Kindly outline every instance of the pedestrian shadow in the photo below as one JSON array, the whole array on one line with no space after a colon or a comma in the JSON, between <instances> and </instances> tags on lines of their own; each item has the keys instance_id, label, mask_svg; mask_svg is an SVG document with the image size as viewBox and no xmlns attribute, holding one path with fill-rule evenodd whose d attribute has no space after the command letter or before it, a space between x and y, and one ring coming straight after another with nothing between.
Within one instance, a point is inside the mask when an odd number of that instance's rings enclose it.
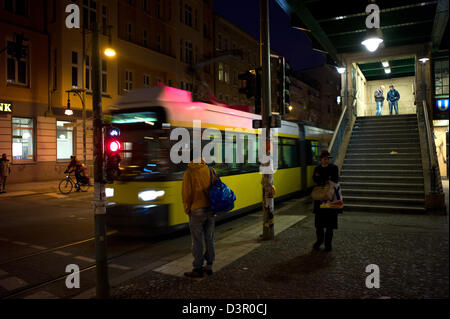
<instances>
[{"instance_id":1,"label":"pedestrian shadow","mask_svg":"<svg viewBox=\"0 0 450 319\"><path fill-rule=\"evenodd\" d=\"M306 254L301 255L287 261L279 263L273 266L267 273L265 280L269 282L286 282L291 281L292 277L297 276L304 274L308 274L316 272L320 270L328 267L334 258L330 254L323 251L312 251Z\"/></svg>"}]
</instances>

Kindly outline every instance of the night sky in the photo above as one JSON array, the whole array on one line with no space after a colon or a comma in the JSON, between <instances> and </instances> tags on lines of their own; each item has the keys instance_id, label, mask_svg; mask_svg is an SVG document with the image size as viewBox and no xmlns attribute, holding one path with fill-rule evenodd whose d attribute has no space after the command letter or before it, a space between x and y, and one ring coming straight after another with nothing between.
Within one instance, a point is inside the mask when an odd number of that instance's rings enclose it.
<instances>
[{"instance_id":1,"label":"night sky","mask_svg":"<svg viewBox=\"0 0 450 319\"><path fill-rule=\"evenodd\" d=\"M269 0L270 37L271 49L286 57L292 69L295 70L304 69L313 67L323 65L326 60L323 54L312 51L311 43L307 36L301 31L290 27L290 18L274 0ZM242 29L257 39L259 39L259 29L260 23L259 14L259 0L214 0L214 11Z\"/></svg>"}]
</instances>

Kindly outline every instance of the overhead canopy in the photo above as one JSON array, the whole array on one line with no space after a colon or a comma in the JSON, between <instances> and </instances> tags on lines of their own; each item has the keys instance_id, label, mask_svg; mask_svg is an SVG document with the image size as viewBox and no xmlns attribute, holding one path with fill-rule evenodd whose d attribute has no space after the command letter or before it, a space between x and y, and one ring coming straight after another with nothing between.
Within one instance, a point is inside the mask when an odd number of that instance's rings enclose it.
<instances>
[{"instance_id":1,"label":"overhead canopy","mask_svg":"<svg viewBox=\"0 0 450 319\"><path fill-rule=\"evenodd\" d=\"M385 60L376 62L364 63L357 63L360 69L364 75L367 81L374 80L400 77L411 76L415 76L415 57L410 58L394 59ZM388 62L387 67L383 66L382 62ZM386 69L390 69L390 73L385 72Z\"/></svg>"},{"instance_id":2,"label":"overhead canopy","mask_svg":"<svg viewBox=\"0 0 450 319\"><path fill-rule=\"evenodd\" d=\"M366 1L342 0L338 1L320 0L276 0L289 15L299 18L301 27L310 30L312 35L324 51L328 52L334 60L338 62L338 54L345 53L351 53L365 50L361 44L366 34L366 26L365 22L367 17L366 7L370 2ZM398 46L432 42L433 50L448 50L448 42L446 34L448 18L448 0L378 0L374 2L380 9L380 31L384 41L382 45L387 48ZM293 19L294 23L299 26L299 22Z\"/></svg>"}]
</instances>

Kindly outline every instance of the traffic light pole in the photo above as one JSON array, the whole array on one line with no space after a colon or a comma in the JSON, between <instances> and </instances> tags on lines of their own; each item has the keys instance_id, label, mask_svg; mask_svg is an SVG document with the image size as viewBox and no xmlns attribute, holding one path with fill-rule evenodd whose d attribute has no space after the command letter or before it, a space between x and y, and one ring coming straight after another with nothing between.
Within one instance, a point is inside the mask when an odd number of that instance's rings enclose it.
<instances>
[{"instance_id":1,"label":"traffic light pole","mask_svg":"<svg viewBox=\"0 0 450 319\"><path fill-rule=\"evenodd\" d=\"M99 34L98 27L95 23L95 29L93 33L92 50L92 76L93 100L94 152L94 204L95 226L96 265L96 287L97 297L102 299L109 298L109 287L107 261L106 242L106 200L104 179L103 162L104 147L103 142L103 119L102 110L100 57L99 42Z\"/></svg>"},{"instance_id":2,"label":"traffic light pole","mask_svg":"<svg viewBox=\"0 0 450 319\"><path fill-rule=\"evenodd\" d=\"M262 125L265 130L265 143L266 154L269 161L265 163L261 163L261 167L265 169L262 180L263 192L263 240L274 240L274 211L273 186L273 172L271 171L270 160L272 154L271 145L271 120L271 88L270 65L270 39L269 16L269 7L268 0L260 0L261 46L262 82Z\"/></svg>"}]
</instances>

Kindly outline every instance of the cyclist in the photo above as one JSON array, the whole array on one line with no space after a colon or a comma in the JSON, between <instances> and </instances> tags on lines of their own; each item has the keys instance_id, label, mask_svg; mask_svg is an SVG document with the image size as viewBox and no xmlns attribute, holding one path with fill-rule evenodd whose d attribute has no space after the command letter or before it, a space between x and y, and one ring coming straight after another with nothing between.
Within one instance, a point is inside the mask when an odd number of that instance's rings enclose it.
<instances>
[{"instance_id":1,"label":"cyclist","mask_svg":"<svg viewBox=\"0 0 450 319\"><path fill-rule=\"evenodd\" d=\"M63 173L69 173L75 172L76 181L76 185L75 185L77 189L76 192L80 192L80 183L84 183L82 182L88 183L89 181L88 177L87 176L87 169L85 165L80 161L76 159L76 156L71 156L71 161L68 166L65 172Z\"/></svg>"}]
</instances>

